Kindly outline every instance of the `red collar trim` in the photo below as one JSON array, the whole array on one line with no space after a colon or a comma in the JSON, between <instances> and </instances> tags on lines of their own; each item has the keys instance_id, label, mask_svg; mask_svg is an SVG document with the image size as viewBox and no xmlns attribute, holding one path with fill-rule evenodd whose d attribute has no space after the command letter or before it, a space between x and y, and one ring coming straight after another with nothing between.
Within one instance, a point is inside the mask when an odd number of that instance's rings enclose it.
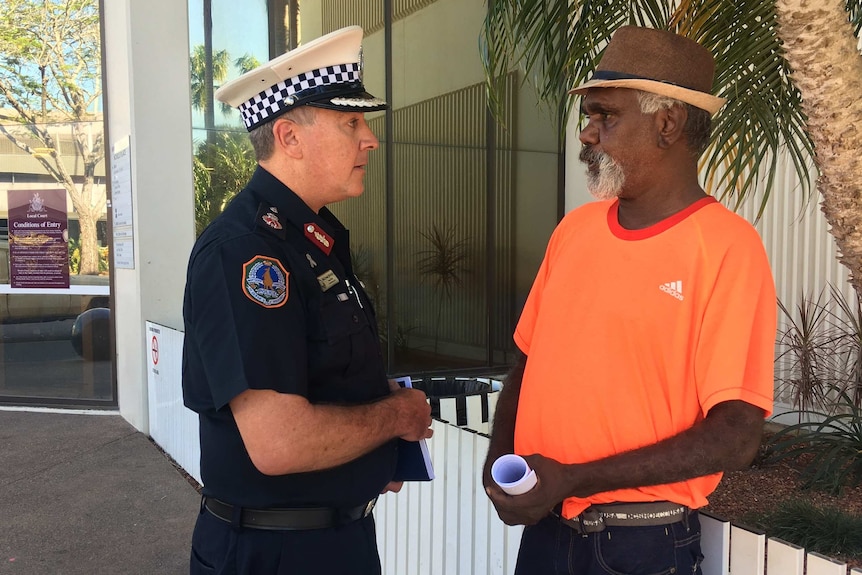
<instances>
[{"instance_id":1,"label":"red collar trim","mask_svg":"<svg viewBox=\"0 0 862 575\"><path fill-rule=\"evenodd\" d=\"M718 202L713 196L708 196L697 201L682 210L655 224L646 228L635 230L624 229L619 223L618 218L619 201L615 200L609 207L607 213L607 223L612 234L619 239L631 241L647 239L655 236L669 229L682 221L697 211L706 206Z\"/></svg>"},{"instance_id":2,"label":"red collar trim","mask_svg":"<svg viewBox=\"0 0 862 575\"><path fill-rule=\"evenodd\" d=\"M306 223L303 227L305 237L309 240L328 256L329 256L334 246L335 240L321 228L321 227L314 223Z\"/></svg>"}]
</instances>

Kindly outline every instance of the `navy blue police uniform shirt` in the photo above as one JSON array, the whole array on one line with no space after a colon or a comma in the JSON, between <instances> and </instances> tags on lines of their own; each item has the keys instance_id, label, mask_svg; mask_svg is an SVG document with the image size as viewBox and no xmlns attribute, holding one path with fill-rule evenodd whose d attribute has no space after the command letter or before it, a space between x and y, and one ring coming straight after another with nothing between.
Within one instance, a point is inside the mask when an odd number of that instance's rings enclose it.
<instances>
[{"instance_id":1,"label":"navy blue police uniform shirt","mask_svg":"<svg viewBox=\"0 0 862 575\"><path fill-rule=\"evenodd\" d=\"M199 414L203 493L235 505L256 508L302 506L355 507L375 497L393 477L397 445L394 440L344 465L319 471L266 477L254 467L246 450L228 404L246 389L267 389L304 396L312 403L359 404L373 401L390 394L371 304L353 275L350 261L348 232L325 207L316 215L300 198L260 166L248 184L200 236L190 256L184 302L183 396L185 405Z\"/></svg>"}]
</instances>

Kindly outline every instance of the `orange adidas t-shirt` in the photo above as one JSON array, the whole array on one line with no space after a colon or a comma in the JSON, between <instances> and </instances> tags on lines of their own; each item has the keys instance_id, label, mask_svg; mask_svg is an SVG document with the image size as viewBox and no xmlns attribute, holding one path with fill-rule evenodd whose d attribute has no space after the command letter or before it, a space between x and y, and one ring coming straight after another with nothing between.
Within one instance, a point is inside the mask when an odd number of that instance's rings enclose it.
<instances>
[{"instance_id":1,"label":"orange adidas t-shirt","mask_svg":"<svg viewBox=\"0 0 862 575\"><path fill-rule=\"evenodd\" d=\"M740 399L772 413L774 344L776 332L776 296L772 276L760 237L750 224L708 196L662 222L642 230L625 230L617 223L617 201L592 202L569 213L554 232L514 334L515 343L528 357L520 394L515 433L515 452L524 455L538 453L564 463L588 462L656 443L694 426L716 403ZM669 500L695 508L702 507L719 482L721 473L676 483L599 493L585 499L571 497L564 502L563 516L571 518L593 503Z\"/></svg>"}]
</instances>

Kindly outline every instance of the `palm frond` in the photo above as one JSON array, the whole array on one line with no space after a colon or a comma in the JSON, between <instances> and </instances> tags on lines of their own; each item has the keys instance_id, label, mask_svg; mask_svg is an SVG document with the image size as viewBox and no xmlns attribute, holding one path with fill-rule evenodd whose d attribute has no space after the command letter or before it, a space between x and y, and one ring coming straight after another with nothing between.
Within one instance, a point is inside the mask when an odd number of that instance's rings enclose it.
<instances>
[{"instance_id":1,"label":"palm frond","mask_svg":"<svg viewBox=\"0 0 862 575\"><path fill-rule=\"evenodd\" d=\"M853 28L854 35L858 37L859 33L862 28L862 1L858 0L846 0L845 7L848 12L850 21Z\"/></svg>"},{"instance_id":2,"label":"palm frond","mask_svg":"<svg viewBox=\"0 0 862 575\"><path fill-rule=\"evenodd\" d=\"M714 91L729 101L715 118L712 143L702 159L708 179L715 181L714 193L737 207L751 195L759 198L758 218L763 213L775 181L779 160L785 153L793 165L805 197L810 197L812 179L810 171L813 145L805 129L805 117L801 108L801 95L789 78L789 67L784 57L777 29L777 17L774 3L760 0L740 0L730 3L719 0L701 0L697 10L708 14L708 18L697 18L698 28L689 32L692 37L710 49L716 58ZM677 31L687 31L681 24Z\"/></svg>"}]
</instances>

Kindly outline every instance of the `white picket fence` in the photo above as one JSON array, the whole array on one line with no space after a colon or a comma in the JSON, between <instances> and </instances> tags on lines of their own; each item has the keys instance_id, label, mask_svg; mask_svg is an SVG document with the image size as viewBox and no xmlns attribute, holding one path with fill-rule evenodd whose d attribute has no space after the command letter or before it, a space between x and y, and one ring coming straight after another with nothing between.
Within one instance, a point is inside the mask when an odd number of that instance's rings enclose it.
<instances>
[{"instance_id":1,"label":"white picket fence","mask_svg":"<svg viewBox=\"0 0 862 575\"><path fill-rule=\"evenodd\" d=\"M507 527L499 519L484 492L479 476L488 446L488 437L438 421L433 421L434 437L428 442L436 477L433 481L406 483L401 493L382 495L375 511L379 547L385 574L393 575L470 574L507 574L513 572L522 528Z\"/></svg>"},{"instance_id":2,"label":"white picket fence","mask_svg":"<svg viewBox=\"0 0 862 575\"><path fill-rule=\"evenodd\" d=\"M381 496L376 509L377 537L385 575L508 575L513 572L522 528L504 526L485 494L481 481L481 472L489 442L487 435L489 424L480 414L492 414L498 393L467 397L467 428L448 424L456 419L455 399L440 399L440 418L446 421L433 421L434 437L428 441L436 476L432 482L406 483L401 493ZM754 532L702 512L702 547L705 558L702 568L704 575L848 575L847 565L760 533ZM852 569L849 575L862 575L862 570Z\"/></svg>"},{"instance_id":3,"label":"white picket fence","mask_svg":"<svg viewBox=\"0 0 862 575\"><path fill-rule=\"evenodd\" d=\"M461 398L464 408L458 410L455 398L440 398L439 404L440 421L433 422L434 436L428 442L436 477L433 481L407 483L399 494L382 495L375 511L379 547L385 575L510 575L514 569L522 528L505 526L498 518L481 485L481 472L489 441L487 435L498 395L499 382L488 380L493 391ZM154 441L199 481L199 448L196 416L183 406L181 391L182 332L148 321L145 344L150 356L147 375L149 395L150 433ZM704 562L703 575L848 575L846 565L786 543L709 516L702 513ZM849 575L862 575L862 570L854 569Z\"/></svg>"}]
</instances>

